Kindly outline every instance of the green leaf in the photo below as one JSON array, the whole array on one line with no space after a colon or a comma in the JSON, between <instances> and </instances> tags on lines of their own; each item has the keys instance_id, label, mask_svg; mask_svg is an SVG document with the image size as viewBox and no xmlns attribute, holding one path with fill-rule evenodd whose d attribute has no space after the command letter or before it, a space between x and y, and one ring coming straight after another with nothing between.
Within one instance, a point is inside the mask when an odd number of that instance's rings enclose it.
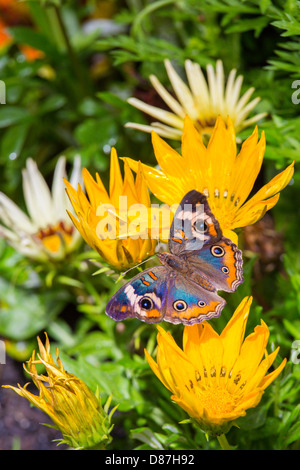
<instances>
[{"instance_id":1,"label":"green leaf","mask_svg":"<svg viewBox=\"0 0 300 470\"><path fill-rule=\"evenodd\" d=\"M228 27L226 30L227 33L239 33L248 31L253 30L255 31L255 37L258 37L262 31L269 23L269 18L267 17L257 17L246 20L240 21L239 22Z\"/></svg>"},{"instance_id":2,"label":"green leaf","mask_svg":"<svg viewBox=\"0 0 300 470\"><path fill-rule=\"evenodd\" d=\"M0 107L0 128L4 128L15 124L23 123L31 121L33 117L29 111L27 109L19 107L13 106L4 105Z\"/></svg>"},{"instance_id":3,"label":"green leaf","mask_svg":"<svg viewBox=\"0 0 300 470\"><path fill-rule=\"evenodd\" d=\"M100 396L113 394L113 401L120 404L119 409L121 411L127 411L137 406L144 401L136 389L133 387L131 379L127 377L126 370L116 362L104 362L98 361L92 356L86 359L80 356L76 360L71 358L62 352L60 352L60 357L64 366L67 370L80 378L95 392L99 386Z\"/></svg>"},{"instance_id":4,"label":"green leaf","mask_svg":"<svg viewBox=\"0 0 300 470\"><path fill-rule=\"evenodd\" d=\"M7 157L13 156L12 160L18 157L22 149L27 136L30 125L31 124L27 122L25 123L18 124L12 127L9 127L2 137L0 147L0 157L3 161L7 161Z\"/></svg>"},{"instance_id":5,"label":"green leaf","mask_svg":"<svg viewBox=\"0 0 300 470\"><path fill-rule=\"evenodd\" d=\"M45 293L41 294L35 292L31 289L27 289L15 286L0 278L0 335L15 340L24 340L31 337L47 326L50 320L56 316L62 309L66 301L66 296L61 292L58 293L49 291Z\"/></svg>"}]
</instances>

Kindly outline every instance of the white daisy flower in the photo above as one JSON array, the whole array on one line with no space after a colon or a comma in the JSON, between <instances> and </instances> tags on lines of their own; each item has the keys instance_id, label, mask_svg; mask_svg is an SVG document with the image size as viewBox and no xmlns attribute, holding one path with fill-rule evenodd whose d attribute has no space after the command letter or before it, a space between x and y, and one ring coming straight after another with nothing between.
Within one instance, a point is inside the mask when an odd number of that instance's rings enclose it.
<instances>
[{"instance_id":1,"label":"white daisy flower","mask_svg":"<svg viewBox=\"0 0 300 470\"><path fill-rule=\"evenodd\" d=\"M23 191L28 215L24 212L8 197L0 191L0 236L4 237L10 245L27 257L36 260L44 261L51 260L61 260L70 252L76 249L82 239L80 234L74 227L66 211L72 211L72 207L67 196L63 179L66 175L66 160L63 156L58 159L55 169L51 191L36 164L30 157L26 162L26 168L22 171ZM76 155L70 181L71 185L75 187L82 182L80 157Z\"/></svg>"},{"instance_id":2,"label":"white daisy flower","mask_svg":"<svg viewBox=\"0 0 300 470\"><path fill-rule=\"evenodd\" d=\"M236 77L237 69L232 69L229 74L226 85L222 60L217 60L216 69L210 64L206 66L207 75L206 79L199 64L186 59L185 68L189 86L180 77L173 67L168 58L164 62L168 76L173 88L176 98L172 96L160 82L154 74L149 77L154 88L170 109L169 111L147 104L136 98L131 97L127 100L131 105L160 121L145 125L129 122L125 126L146 132L155 132L163 137L181 140L184 118L188 114L201 135L211 135L217 118L220 114L225 121L229 115L233 123L236 133L265 117L267 113L261 113L248 118L250 113L260 101L259 96L249 101L255 89L251 87L240 97L241 88L243 80L242 74Z\"/></svg>"}]
</instances>

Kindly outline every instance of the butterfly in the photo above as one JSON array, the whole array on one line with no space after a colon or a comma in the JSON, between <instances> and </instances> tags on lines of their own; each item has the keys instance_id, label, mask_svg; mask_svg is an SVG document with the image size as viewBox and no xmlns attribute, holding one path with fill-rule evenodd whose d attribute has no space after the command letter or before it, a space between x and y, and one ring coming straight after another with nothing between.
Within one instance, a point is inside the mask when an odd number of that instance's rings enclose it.
<instances>
[{"instance_id":1,"label":"butterfly","mask_svg":"<svg viewBox=\"0 0 300 470\"><path fill-rule=\"evenodd\" d=\"M181 323L189 325L211 319L220 315L226 301L216 293L220 290L234 292L243 281L242 260L242 253L234 243L223 235L218 222L211 211L205 195L193 189L184 196L175 213L170 230L169 241L169 252L155 254L162 264L145 270L134 277L119 289L109 301L106 308L106 314L116 321L120 321L134 317L148 323L157 323L163 320L176 324Z\"/></svg>"}]
</instances>

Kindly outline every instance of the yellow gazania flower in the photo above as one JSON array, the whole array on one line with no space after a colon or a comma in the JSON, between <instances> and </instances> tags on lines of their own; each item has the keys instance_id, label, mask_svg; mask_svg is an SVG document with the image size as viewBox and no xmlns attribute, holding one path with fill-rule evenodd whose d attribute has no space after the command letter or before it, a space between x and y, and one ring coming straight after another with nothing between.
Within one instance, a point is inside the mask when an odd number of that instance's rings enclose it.
<instances>
[{"instance_id":1,"label":"yellow gazania flower","mask_svg":"<svg viewBox=\"0 0 300 470\"><path fill-rule=\"evenodd\" d=\"M110 190L108 194L98 174L96 174L96 182L86 168L83 169L83 178L88 198L87 198L79 185L76 191L66 180L67 192L77 217L69 214L74 224L85 240L92 248L96 250L105 261L113 267L119 270L123 270L136 265L154 253L157 241L148 236L148 228L142 233L137 223L135 231L132 227L139 206L147 210L143 226L148 226L148 208L150 208L150 196L140 166L136 166L137 174L135 181L129 166L125 161L124 168L124 181L122 177L116 151L113 147L111 154L110 181ZM131 208L135 209L131 217L127 209Z\"/></svg>"},{"instance_id":2,"label":"yellow gazania flower","mask_svg":"<svg viewBox=\"0 0 300 470\"><path fill-rule=\"evenodd\" d=\"M219 114L225 121L229 115L234 125L236 133L265 117L267 113L261 113L247 119L249 113L253 110L260 100L259 96L248 102L255 89L251 87L240 98L240 93L243 80L243 76L236 77L236 69L231 70L225 88L225 82L223 64L221 60L216 61L216 71L211 64L207 65L207 82L199 65L189 60L185 61L185 68L189 84L189 88L176 72L167 58L164 63L177 100L169 93L154 75L150 75L150 81L157 92L172 111L167 111L151 105L146 104L137 98L129 98L128 102L135 107L155 118L162 122L155 122L148 126L129 122L125 126L147 132L155 131L163 137L181 140L185 115L189 115L200 135L210 135Z\"/></svg>"},{"instance_id":3,"label":"yellow gazania flower","mask_svg":"<svg viewBox=\"0 0 300 470\"><path fill-rule=\"evenodd\" d=\"M111 440L110 433L113 427L111 423L111 417L116 407L107 415L111 400L110 396L103 409L98 393L94 394L81 379L70 373L66 372L60 359L58 348L56 352L56 364L50 352L50 344L47 334L45 347L38 337L39 352L38 359L35 358L35 350L24 368L31 377L39 392L39 396L31 393L27 389L28 385L15 387L6 384L2 387L13 389L18 395L26 398L32 404L47 414L54 423L56 428L62 432L63 437L61 441L76 449L96 447L103 450ZM45 368L47 375L37 373L36 364L42 364Z\"/></svg>"},{"instance_id":4,"label":"yellow gazania flower","mask_svg":"<svg viewBox=\"0 0 300 470\"><path fill-rule=\"evenodd\" d=\"M206 148L190 118L186 115L182 138L182 157L153 131L152 136L152 142L159 169L153 168L143 164L142 168L148 185L153 194L161 201L168 204L179 203L183 196L189 191L195 189L205 194L208 198L208 202L213 213L219 222L225 236L237 243L237 237L233 230L254 223L276 204L279 198L279 193L289 182L293 174L294 162L259 190L251 199L247 199L253 187L262 165L265 148L265 139L264 131L258 141L258 128L256 126L252 135L245 140L237 156L236 137L232 121L229 117L226 126L222 118L218 118L211 137ZM125 159L133 170L137 171L139 163L129 158Z\"/></svg>"},{"instance_id":5,"label":"yellow gazania flower","mask_svg":"<svg viewBox=\"0 0 300 470\"><path fill-rule=\"evenodd\" d=\"M197 422L203 430L214 435L226 433L234 420L246 414L246 410L255 406L259 403L264 391L279 374L285 366L286 358L281 362L280 366L266 375L268 370L276 358L279 348L268 355L266 348L270 331L262 319L260 325L255 327L254 332L250 334L244 339L245 330L252 298L244 298L219 336L209 322L205 322L185 327L183 335L183 350L178 346L170 333L158 326L157 347L157 362L145 351L146 357L151 368L156 375L166 388L172 392L172 400L187 412L189 416Z\"/></svg>"},{"instance_id":6,"label":"yellow gazania flower","mask_svg":"<svg viewBox=\"0 0 300 470\"><path fill-rule=\"evenodd\" d=\"M26 169L22 171L24 197L29 216L25 213L12 201L4 193L0 192L0 221L4 224L0 226L0 235L4 238L17 250L29 258L41 261L60 261L77 248L81 241L80 235L75 231L66 211L67 209L73 210L65 193L63 178L66 174L66 157L60 157L56 164L51 191L36 164L30 157L26 163ZM76 186L81 179L81 169L80 156L75 158L73 171L70 177L71 184Z\"/></svg>"}]
</instances>

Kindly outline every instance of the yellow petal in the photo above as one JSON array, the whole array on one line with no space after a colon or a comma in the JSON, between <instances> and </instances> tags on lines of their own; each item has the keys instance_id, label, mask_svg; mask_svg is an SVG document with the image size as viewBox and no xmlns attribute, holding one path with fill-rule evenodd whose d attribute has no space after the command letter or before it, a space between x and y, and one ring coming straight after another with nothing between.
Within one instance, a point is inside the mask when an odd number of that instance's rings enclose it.
<instances>
[{"instance_id":1,"label":"yellow petal","mask_svg":"<svg viewBox=\"0 0 300 470\"><path fill-rule=\"evenodd\" d=\"M263 217L266 212L276 205L279 199L280 195L276 193L276 195L269 199L265 201L261 201L254 204L250 204L252 200L251 200L240 208L237 212L234 219L231 224L232 228L242 227L253 224Z\"/></svg>"},{"instance_id":2,"label":"yellow petal","mask_svg":"<svg viewBox=\"0 0 300 470\"><path fill-rule=\"evenodd\" d=\"M238 236L233 230L225 229L227 228L223 229L222 228L223 236L229 239L238 246Z\"/></svg>"},{"instance_id":3,"label":"yellow petal","mask_svg":"<svg viewBox=\"0 0 300 470\"><path fill-rule=\"evenodd\" d=\"M217 120L211 137L207 147L207 162L209 168L208 177L208 186L209 194L214 194L216 189L222 194L229 189L233 165L236 157L236 138L232 122L228 118L228 128L220 115Z\"/></svg>"},{"instance_id":4,"label":"yellow petal","mask_svg":"<svg viewBox=\"0 0 300 470\"><path fill-rule=\"evenodd\" d=\"M138 162L138 168L136 173L136 177L135 186L136 188L137 200L142 204L149 208L151 203L150 196L144 176L141 162Z\"/></svg>"},{"instance_id":5,"label":"yellow petal","mask_svg":"<svg viewBox=\"0 0 300 470\"><path fill-rule=\"evenodd\" d=\"M202 364L204 365L205 369L204 373L208 378L212 377L213 379L218 381L220 377L220 372L223 365L223 358L224 350L222 342L217 332L213 328L209 322L202 322L202 329L201 338L198 347L199 354L198 367ZM194 363L194 367L197 368L197 363L198 362ZM203 371L199 372L203 374Z\"/></svg>"},{"instance_id":6,"label":"yellow petal","mask_svg":"<svg viewBox=\"0 0 300 470\"><path fill-rule=\"evenodd\" d=\"M119 207L119 197L122 193L123 189L123 181L120 168L118 157L115 148L111 148L110 173L110 181L109 188L110 196L110 200L114 207Z\"/></svg>"},{"instance_id":7,"label":"yellow petal","mask_svg":"<svg viewBox=\"0 0 300 470\"><path fill-rule=\"evenodd\" d=\"M171 390L169 385L168 381L165 380L164 375L165 374L161 374L160 370L157 364L145 348L144 352L147 360L151 368L154 373L158 378L164 385L167 389Z\"/></svg>"},{"instance_id":8,"label":"yellow petal","mask_svg":"<svg viewBox=\"0 0 300 470\"><path fill-rule=\"evenodd\" d=\"M279 346L278 348L269 355L268 354L266 350L265 353L266 358L262 360L257 369L255 373L252 377L248 378L247 382L243 390L245 394L249 391L261 386L261 383L265 376L268 370L271 366L275 359L278 353L279 349Z\"/></svg>"},{"instance_id":9,"label":"yellow petal","mask_svg":"<svg viewBox=\"0 0 300 470\"><path fill-rule=\"evenodd\" d=\"M265 351L269 335L269 331L265 323L261 320L261 325L255 327L254 332L246 337L246 338L242 345L240 354L233 367L230 382L227 389L233 393L237 392L237 385L235 381L238 376L241 376L241 383L245 382L255 374L263 356Z\"/></svg>"},{"instance_id":10,"label":"yellow petal","mask_svg":"<svg viewBox=\"0 0 300 470\"><path fill-rule=\"evenodd\" d=\"M208 174L209 165L207 149L204 144L201 136L194 126L192 121L189 116L186 116L184 122L184 129L182 137L182 154L184 162L185 172L187 172L191 181L191 185L190 189L196 189L202 192L206 185Z\"/></svg>"},{"instance_id":11,"label":"yellow petal","mask_svg":"<svg viewBox=\"0 0 300 470\"><path fill-rule=\"evenodd\" d=\"M152 143L155 155L158 163L163 173L167 173L172 177L178 178L186 169L183 158L162 139L153 131L151 135L152 139Z\"/></svg>"},{"instance_id":12,"label":"yellow petal","mask_svg":"<svg viewBox=\"0 0 300 470\"><path fill-rule=\"evenodd\" d=\"M236 158L232 173L231 192L235 196L233 202L237 201L237 207L241 206L245 201L250 193L261 168L266 145L264 132L262 132L261 138L258 142L258 130L256 126L252 134L242 145L240 153Z\"/></svg>"},{"instance_id":13,"label":"yellow petal","mask_svg":"<svg viewBox=\"0 0 300 470\"><path fill-rule=\"evenodd\" d=\"M240 353L241 348L244 337L248 316L250 311L250 307L252 303L252 297L245 297L239 305L235 311L232 317L229 321L226 326L223 330L220 336L222 341L224 350L223 359L223 364L226 365L227 371L229 373L236 361Z\"/></svg>"},{"instance_id":14,"label":"yellow petal","mask_svg":"<svg viewBox=\"0 0 300 470\"><path fill-rule=\"evenodd\" d=\"M285 188L291 179L293 175L294 171L294 161L283 171L277 175L269 182L260 189L244 206L251 206L256 203L265 200L274 196L280 191Z\"/></svg>"},{"instance_id":15,"label":"yellow petal","mask_svg":"<svg viewBox=\"0 0 300 470\"><path fill-rule=\"evenodd\" d=\"M187 356L191 358L191 360L196 362L199 358L198 345L200 341L203 330L203 325L195 323L197 324L184 327L183 336L183 350Z\"/></svg>"},{"instance_id":16,"label":"yellow petal","mask_svg":"<svg viewBox=\"0 0 300 470\"><path fill-rule=\"evenodd\" d=\"M109 203L109 197L105 188L101 180L100 179L100 184L96 182L86 168L83 168L83 169L82 173L84 182L87 193L92 206L96 207L101 203Z\"/></svg>"},{"instance_id":17,"label":"yellow petal","mask_svg":"<svg viewBox=\"0 0 300 470\"><path fill-rule=\"evenodd\" d=\"M127 198L128 209L131 205L141 202L138 199L138 198L135 186L134 178L132 172L128 163L125 159L124 162L124 184L123 188L122 195L125 195ZM119 203L118 201L118 205L119 207Z\"/></svg>"},{"instance_id":18,"label":"yellow petal","mask_svg":"<svg viewBox=\"0 0 300 470\"><path fill-rule=\"evenodd\" d=\"M266 376L265 376L260 385L263 388L261 389L266 389L275 379L280 373L282 371L286 364L287 360L288 359L284 358L280 365L272 372Z\"/></svg>"},{"instance_id":19,"label":"yellow petal","mask_svg":"<svg viewBox=\"0 0 300 470\"><path fill-rule=\"evenodd\" d=\"M181 194L185 195L183 187L175 185L173 179L170 179L160 170L155 169L147 165L142 164L142 168L145 179L150 190L160 201L171 204L181 201L180 196ZM126 161L127 161L131 169L136 172L138 171L138 161L133 160L127 157L126 156ZM178 177L177 183L180 184Z\"/></svg>"}]
</instances>

